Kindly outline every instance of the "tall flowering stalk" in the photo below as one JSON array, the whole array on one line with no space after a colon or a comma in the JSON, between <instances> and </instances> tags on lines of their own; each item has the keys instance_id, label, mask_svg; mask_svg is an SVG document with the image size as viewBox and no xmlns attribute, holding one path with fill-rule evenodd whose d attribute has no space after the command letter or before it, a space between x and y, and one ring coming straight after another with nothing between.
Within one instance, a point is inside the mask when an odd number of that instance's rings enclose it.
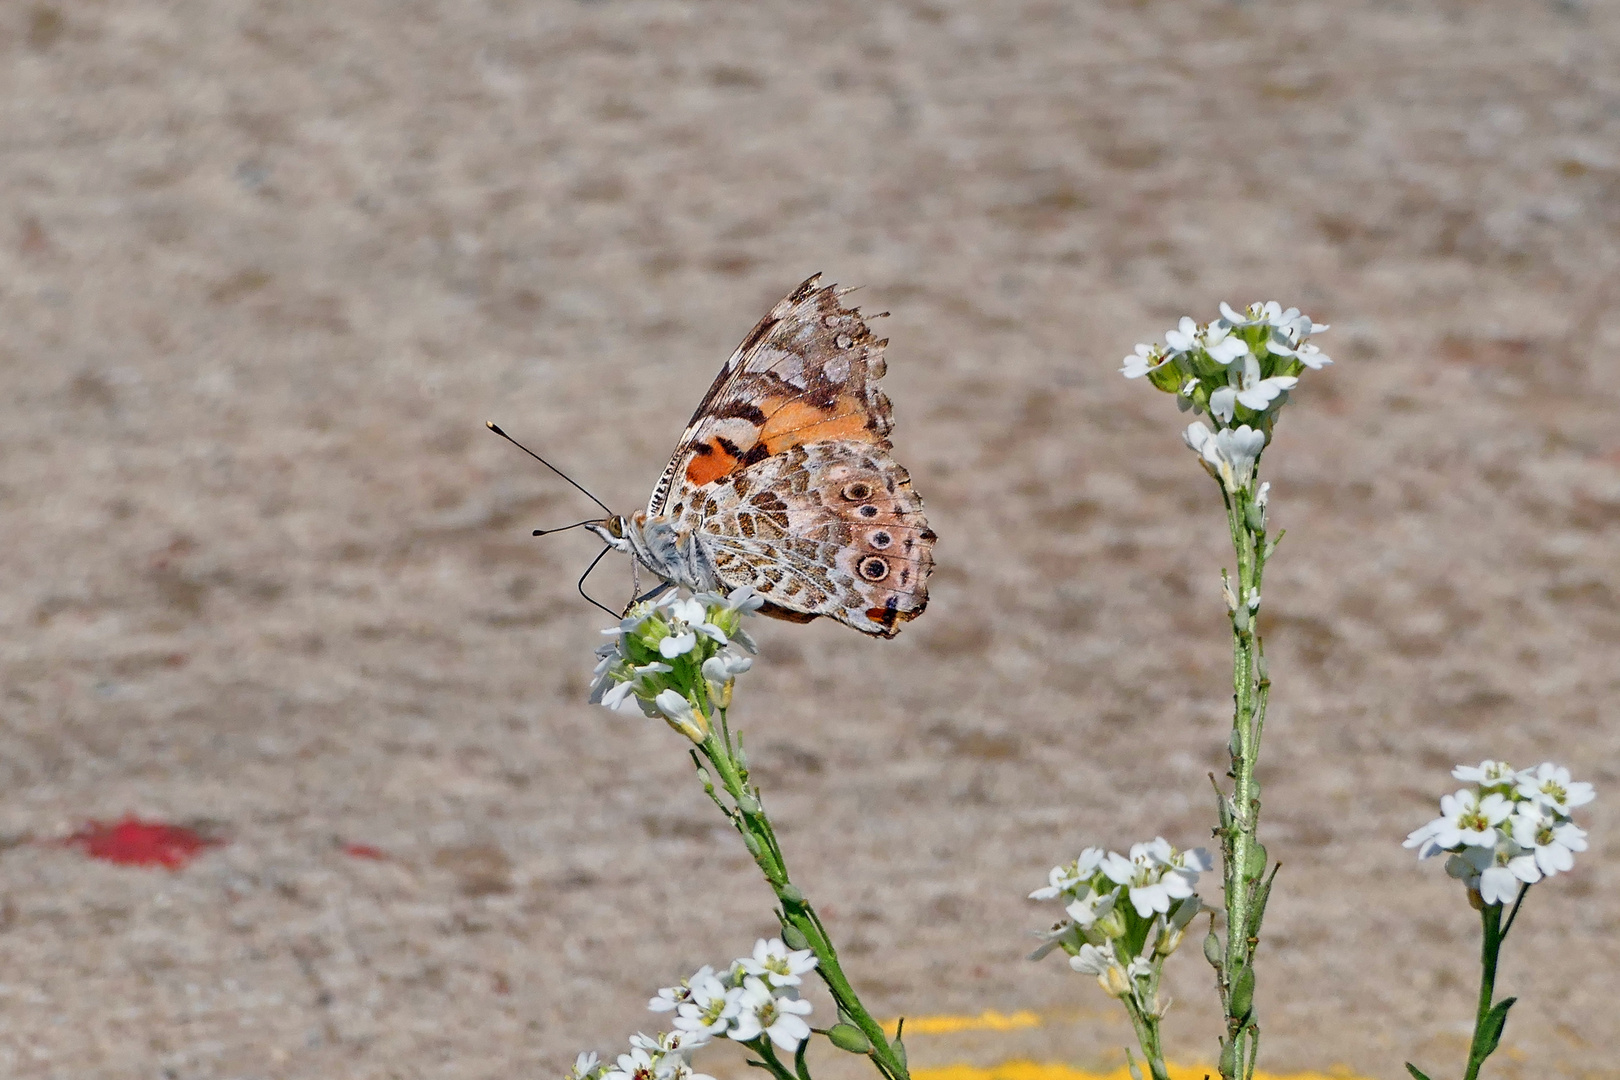
<instances>
[{"instance_id":1,"label":"tall flowering stalk","mask_svg":"<svg viewBox=\"0 0 1620 1080\"><path fill-rule=\"evenodd\" d=\"M1254 1075L1260 1031L1254 1012L1254 959L1266 904L1276 873L1258 836L1261 800L1256 774L1270 685L1262 644L1256 625L1261 605L1263 572L1281 537L1268 538L1268 484L1259 481L1259 463L1279 413L1305 369L1319 369L1331 362L1308 338L1328 328L1272 300L1239 313L1223 302L1220 319L1203 326L1184 316L1162 345L1140 345L1125 359L1122 374L1175 394L1182 410L1208 415L1211 425L1197 419L1184 430L1183 439L1220 487L1237 564L1235 576L1223 572L1223 591L1232 625L1234 713L1229 745L1231 789L1218 789L1218 835L1221 844L1227 937L1223 943L1212 925L1204 950L1215 971L1227 1021L1218 1065L1224 1080L1249 1079Z\"/></svg>"},{"instance_id":2,"label":"tall flowering stalk","mask_svg":"<svg viewBox=\"0 0 1620 1080\"><path fill-rule=\"evenodd\" d=\"M862 1003L844 973L830 935L804 893L791 882L783 852L763 804L761 790L752 784L741 736L729 728L729 709L736 677L750 669L755 646L740 622L762 606L763 599L744 587L725 597L710 593L679 600L674 593L633 606L619 625L602 632L612 640L600 647L591 701L617 708L633 700L648 717L661 718L693 743L692 758L706 793L733 826L777 897L782 946L810 959L837 1005L838 1022L822 1033L839 1049L866 1055L888 1080L909 1080L904 1047L898 1033L892 1041ZM784 1080L809 1080L801 1042L791 1074L774 1056L770 1041L756 1035L745 1041L762 1056L753 1063ZM747 982L738 979L726 990L746 994ZM769 1007L780 1012L787 1007L779 1002ZM668 1080L651 1076L635 1080Z\"/></svg>"},{"instance_id":3,"label":"tall flowering stalk","mask_svg":"<svg viewBox=\"0 0 1620 1080\"><path fill-rule=\"evenodd\" d=\"M1204 848L1180 853L1162 838L1132 846L1128 856L1090 846L1074 862L1051 869L1047 885L1030 893L1030 900L1064 900L1066 916L1041 935L1043 942L1029 958L1036 961L1058 948L1068 955L1072 970L1095 976L1101 988L1124 1005L1153 1080L1168 1080L1159 1027L1171 1001L1159 992L1164 962L1181 945L1187 927L1204 907L1195 892L1199 875L1213 866ZM1132 1075L1139 1074L1132 1060Z\"/></svg>"},{"instance_id":4,"label":"tall flowering stalk","mask_svg":"<svg viewBox=\"0 0 1620 1080\"><path fill-rule=\"evenodd\" d=\"M1515 922L1531 886L1573 868L1575 853L1586 850L1586 832L1571 821L1571 811L1595 798L1592 784L1572 781L1568 770L1550 762L1519 772L1503 761L1486 760L1478 766L1458 766L1451 776L1474 785L1441 798L1441 815L1410 834L1404 846L1417 849L1420 859L1447 853L1446 872L1467 885L1469 903L1480 912L1482 922L1481 979L1475 1025L1463 1080L1476 1080L1482 1065L1499 1044L1514 997L1494 1001L1497 966L1501 947ZM1406 1068L1415 1080L1430 1080L1417 1066L1407 1062Z\"/></svg>"}]
</instances>

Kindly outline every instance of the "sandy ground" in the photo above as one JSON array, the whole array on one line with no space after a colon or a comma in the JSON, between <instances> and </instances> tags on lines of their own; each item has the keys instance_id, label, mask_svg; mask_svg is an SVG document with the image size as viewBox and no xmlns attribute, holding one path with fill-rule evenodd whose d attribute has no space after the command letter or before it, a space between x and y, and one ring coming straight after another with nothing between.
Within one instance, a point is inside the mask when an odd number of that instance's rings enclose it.
<instances>
[{"instance_id":1,"label":"sandy ground","mask_svg":"<svg viewBox=\"0 0 1620 1080\"><path fill-rule=\"evenodd\" d=\"M1230 689L1217 575L1225 540L1215 490L1180 444L1172 401L1117 376L1118 357L1187 313L1274 295L1334 325L1320 342L1338 361L1297 393L1266 466L1286 538L1266 590L1275 688L1264 837L1286 865L1270 918L1259 996L1268 1067L1397 1075L1405 1057L1454 1072L1472 1013L1476 922L1455 885L1399 847L1463 761L1566 759L1602 789L1578 872L1537 891L1504 963L1502 991L1521 995L1495 1077L1618 1077L1620 678L1620 363L1620 10L1598 2L1090 3L104 3L0 6L0 569L0 838L0 1073L21 1077L545 1077L651 1023L643 998L699 963L726 961L771 927L767 891L699 791L676 735L583 701L600 615L573 592L589 537L528 538L592 508L480 427L489 416L558 457L616 508L638 506L711 374L765 307L811 271L864 286L867 310L885 310L898 445L941 537L932 609L892 644L834 626L770 624L737 708L797 875L842 940L854 979L880 1015L1036 1009L1052 1020L1034 1031L914 1040L913 1064L1030 1058L1113 1063L1128 1032L1087 979L1020 959L1046 913L1022 896L1087 843L1206 839ZM195 825L229 841L180 873L113 867L50 841L126 812ZM1193 949L1176 961L1171 1056L1209 1059L1215 1024L1207 971ZM596 579L615 602L629 586L622 561Z\"/></svg>"}]
</instances>

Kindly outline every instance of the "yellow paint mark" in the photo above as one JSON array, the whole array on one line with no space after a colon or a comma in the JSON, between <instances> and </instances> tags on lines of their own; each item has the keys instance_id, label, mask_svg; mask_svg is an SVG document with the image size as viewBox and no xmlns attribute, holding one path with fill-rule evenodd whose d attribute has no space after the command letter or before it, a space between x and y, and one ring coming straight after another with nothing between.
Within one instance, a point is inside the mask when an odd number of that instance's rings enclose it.
<instances>
[{"instance_id":1,"label":"yellow paint mark","mask_svg":"<svg viewBox=\"0 0 1620 1080\"><path fill-rule=\"evenodd\" d=\"M954 1065L938 1068L919 1068L911 1070L912 1080L1131 1080L1128 1068L1123 1065L1106 1073L1080 1069L1060 1063L1014 1060L991 1066ZM1255 1073L1255 1080L1364 1080L1346 1071L1336 1069L1330 1073L1313 1072L1284 1074L1261 1071ZM1171 1080L1202 1080L1216 1075L1215 1067L1204 1065L1178 1065L1170 1062L1166 1067Z\"/></svg>"},{"instance_id":2,"label":"yellow paint mark","mask_svg":"<svg viewBox=\"0 0 1620 1080\"><path fill-rule=\"evenodd\" d=\"M1009 1014L989 1010L976 1016L954 1015L925 1016L905 1019L904 1030L906 1034L948 1034L965 1031L1002 1031L1038 1027L1043 1023L1042 1018L1032 1011L1024 1010ZM898 1021L889 1021L882 1025L887 1035L894 1036L898 1026Z\"/></svg>"}]
</instances>

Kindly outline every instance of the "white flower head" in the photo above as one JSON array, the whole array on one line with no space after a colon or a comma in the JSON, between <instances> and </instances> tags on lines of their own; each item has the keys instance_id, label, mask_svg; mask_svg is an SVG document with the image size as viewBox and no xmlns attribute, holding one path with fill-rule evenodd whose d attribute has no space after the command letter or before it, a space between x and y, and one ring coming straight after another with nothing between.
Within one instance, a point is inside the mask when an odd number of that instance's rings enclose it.
<instances>
[{"instance_id":1,"label":"white flower head","mask_svg":"<svg viewBox=\"0 0 1620 1080\"><path fill-rule=\"evenodd\" d=\"M673 1022L677 1029L714 1036L725 1033L741 1010L739 989L726 986L719 978L711 974L702 977L694 976L690 982L689 997L677 1007L677 1015Z\"/></svg>"},{"instance_id":2,"label":"white flower head","mask_svg":"<svg viewBox=\"0 0 1620 1080\"><path fill-rule=\"evenodd\" d=\"M1560 821L1535 803L1522 804L1512 820L1512 833L1514 841L1522 848L1531 853L1541 874L1548 877L1571 870L1574 864L1574 853L1587 850L1586 833L1572 822Z\"/></svg>"},{"instance_id":3,"label":"white flower head","mask_svg":"<svg viewBox=\"0 0 1620 1080\"><path fill-rule=\"evenodd\" d=\"M601 1080L661 1080L661 1057L642 1048L634 1048L627 1053L619 1055L614 1065L602 1073Z\"/></svg>"},{"instance_id":4,"label":"white flower head","mask_svg":"<svg viewBox=\"0 0 1620 1080\"><path fill-rule=\"evenodd\" d=\"M1111 852L1104 861L1102 872L1110 880L1127 887L1129 899L1140 918L1147 918L1155 914L1168 914L1174 902L1194 896L1199 873L1213 866L1210 855L1203 849L1179 853L1161 837L1150 842L1133 845L1128 858Z\"/></svg>"},{"instance_id":5,"label":"white flower head","mask_svg":"<svg viewBox=\"0 0 1620 1080\"><path fill-rule=\"evenodd\" d=\"M1477 767L1460 765L1453 769L1451 775L1456 779L1466 782L1476 783L1485 788L1495 787L1516 782L1519 774L1511 765L1504 761L1484 760Z\"/></svg>"},{"instance_id":6,"label":"white flower head","mask_svg":"<svg viewBox=\"0 0 1620 1080\"><path fill-rule=\"evenodd\" d=\"M1266 436L1263 430L1254 429L1246 425L1212 432L1200 421L1195 421L1186 428L1183 434L1184 442L1200 456L1211 473L1219 477L1228 491L1235 492L1246 487L1252 478L1255 465L1266 444Z\"/></svg>"},{"instance_id":7,"label":"white flower head","mask_svg":"<svg viewBox=\"0 0 1620 1080\"><path fill-rule=\"evenodd\" d=\"M693 982L714 978L714 971L711 965L705 965L691 976L674 986L659 989L656 996L649 1001L648 1010L656 1012L673 1012L680 1005L691 999Z\"/></svg>"},{"instance_id":8,"label":"white flower head","mask_svg":"<svg viewBox=\"0 0 1620 1080\"><path fill-rule=\"evenodd\" d=\"M1174 353L1160 353L1151 346L1144 344L1137 344L1132 355L1126 356L1122 362L1121 374L1128 378L1141 378L1174 361Z\"/></svg>"},{"instance_id":9,"label":"white flower head","mask_svg":"<svg viewBox=\"0 0 1620 1080\"><path fill-rule=\"evenodd\" d=\"M1441 815L1410 834L1402 846L1419 849L1419 859L1443 852L1455 852L1469 846L1494 851L1498 838L1497 826L1506 821L1513 811L1513 803L1495 792L1479 798L1473 790L1462 789L1451 795L1443 796L1441 800Z\"/></svg>"},{"instance_id":10,"label":"white flower head","mask_svg":"<svg viewBox=\"0 0 1620 1080\"><path fill-rule=\"evenodd\" d=\"M818 961L811 950L789 950L780 939L774 938L767 940L762 938L757 941L751 957L739 959L734 966L739 968L749 976L757 977L772 989L801 985L801 976L815 969Z\"/></svg>"},{"instance_id":11,"label":"white flower head","mask_svg":"<svg viewBox=\"0 0 1620 1080\"><path fill-rule=\"evenodd\" d=\"M1568 769L1545 761L1533 770L1526 770L1519 775L1515 791L1520 797L1534 800L1566 818L1572 809L1590 802L1595 796L1593 785L1583 782L1572 782Z\"/></svg>"},{"instance_id":12,"label":"white flower head","mask_svg":"<svg viewBox=\"0 0 1620 1080\"><path fill-rule=\"evenodd\" d=\"M1066 893L1074 893L1082 883L1089 881L1100 865L1105 854L1102 848L1087 847L1075 862L1065 865L1053 867L1049 874L1049 885L1029 894L1030 899L1041 900L1054 899Z\"/></svg>"},{"instance_id":13,"label":"white flower head","mask_svg":"<svg viewBox=\"0 0 1620 1080\"><path fill-rule=\"evenodd\" d=\"M1254 412L1263 412L1283 393L1294 388L1298 382L1297 376L1275 376L1262 379L1259 359L1250 353L1244 359L1242 367L1234 373L1232 384L1213 391L1210 396L1210 413L1229 425L1234 418L1236 405L1241 404Z\"/></svg>"},{"instance_id":14,"label":"white flower head","mask_svg":"<svg viewBox=\"0 0 1620 1080\"><path fill-rule=\"evenodd\" d=\"M568 1080L596 1080L603 1073L603 1067L600 1063L596 1052L582 1052L577 1055L572 1069L569 1074Z\"/></svg>"},{"instance_id":15,"label":"white flower head","mask_svg":"<svg viewBox=\"0 0 1620 1080\"><path fill-rule=\"evenodd\" d=\"M654 699L652 704L671 726L697 743L701 743L707 738L709 731L707 718L696 711L689 700L676 689L663 689Z\"/></svg>"},{"instance_id":16,"label":"white flower head","mask_svg":"<svg viewBox=\"0 0 1620 1080\"><path fill-rule=\"evenodd\" d=\"M813 1010L810 1001L775 995L761 979L748 977L739 991L739 1011L735 1025L729 1033L729 1038L739 1042L749 1042L764 1036L782 1050L792 1054L810 1034L811 1029L803 1018Z\"/></svg>"}]
</instances>

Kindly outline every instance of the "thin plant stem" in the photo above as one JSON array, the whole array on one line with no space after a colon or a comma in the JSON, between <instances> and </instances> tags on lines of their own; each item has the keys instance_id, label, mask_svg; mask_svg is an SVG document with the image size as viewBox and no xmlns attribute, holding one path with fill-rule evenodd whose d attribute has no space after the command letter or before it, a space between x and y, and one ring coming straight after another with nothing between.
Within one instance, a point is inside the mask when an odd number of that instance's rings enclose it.
<instances>
[{"instance_id":1,"label":"thin plant stem","mask_svg":"<svg viewBox=\"0 0 1620 1080\"><path fill-rule=\"evenodd\" d=\"M1222 488L1237 566L1236 580L1230 583L1237 608L1232 613L1234 713L1229 746L1233 787L1230 797L1222 796L1221 820L1224 890L1228 932L1219 980L1227 1027L1219 1066L1223 1080L1250 1080L1254 1074L1260 1033L1253 1011L1254 977L1253 960L1270 883L1265 877L1266 854L1257 837L1260 809L1260 791L1256 774L1270 685L1264 666L1262 645L1248 601L1260 592L1265 561L1269 553L1262 516L1247 485L1231 491Z\"/></svg>"},{"instance_id":2,"label":"thin plant stem","mask_svg":"<svg viewBox=\"0 0 1620 1080\"><path fill-rule=\"evenodd\" d=\"M1500 949L1505 933L1502 929L1502 906L1498 904L1485 904L1481 909L1483 936L1481 950L1482 974L1475 1026L1465 1080L1477 1080L1481 1066L1494 1047L1488 1020L1493 1009L1494 986ZM1521 889L1520 901L1524 894Z\"/></svg>"},{"instance_id":3,"label":"thin plant stem","mask_svg":"<svg viewBox=\"0 0 1620 1080\"><path fill-rule=\"evenodd\" d=\"M878 1021L867 1011L844 973L831 937L807 898L789 879L785 859L773 828L759 797L759 789L749 787L746 761L728 726L726 707L716 708L720 723L696 749L711 766L730 801L722 800L709 784L709 794L742 836L746 847L778 898L785 942L792 948L809 948L817 958L817 972L830 991L841 1018L861 1030L869 1045L867 1052L876 1068L889 1080L910 1080L903 1049L898 1038L891 1044Z\"/></svg>"}]
</instances>

